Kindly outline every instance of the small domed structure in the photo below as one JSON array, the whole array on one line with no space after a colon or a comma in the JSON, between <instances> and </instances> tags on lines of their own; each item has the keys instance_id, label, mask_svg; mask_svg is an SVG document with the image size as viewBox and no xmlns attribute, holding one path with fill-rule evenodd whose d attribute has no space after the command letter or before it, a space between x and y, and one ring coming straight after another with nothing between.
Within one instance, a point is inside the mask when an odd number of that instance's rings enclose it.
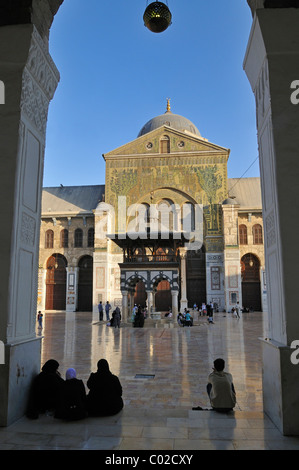
<instances>
[{"instance_id":1,"label":"small domed structure","mask_svg":"<svg viewBox=\"0 0 299 470\"><path fill-rule=\"evenodd\" d=\"M222 205L238 205L238 203L235 197L233 196L231 196L229 197L222 202Z\"/></svg>"},{"instance_id":2,"label":"small domed structure","mask_svg":"<svg viewBox=\"0 0 299 470\"><path fill-rule=\"evenodd\" d=\"M156 1L147 6L143 18L145 26L151 31L155 33L160 33L164 31L171 25L172 15L169 9L165 4L161 2Z\"/></svg>"}]
</instances>

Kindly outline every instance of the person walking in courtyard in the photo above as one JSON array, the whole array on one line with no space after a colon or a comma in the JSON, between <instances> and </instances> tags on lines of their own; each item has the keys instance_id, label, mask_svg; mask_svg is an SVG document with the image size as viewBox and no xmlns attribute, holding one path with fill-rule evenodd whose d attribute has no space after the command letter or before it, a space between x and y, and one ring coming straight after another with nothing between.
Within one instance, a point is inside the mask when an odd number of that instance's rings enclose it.
<instances>
[{"instance_id":1,"label":"person walking in courtyard","mask_svg":"<svg viewBox=\"0 0 299 470\"><path fill-rule=\"evenodd\" d=\"M108 302L110 301L107 301L105 306L106 320L108 321L110 320L110 316L109 314L111 307L110 303Z\"/></svg>"},{"instance_id":2,"label":"person walking in courtyard","mask_svg":"<svg viewBox=\"0 0 299 470\"><path fill-rule=\"evenodd\" d=\"M124 405L122 397L122 387L118 377L111 373L108 362L104 359L100 359L97 364L97 372L91 374L87 382L87 386L89 390L87 397L87 408L89 416L111 416L120 412Z\"/></svg>"},{"instance_id":3,"label":"person walking in courtyard","mask_svg":"<svg viewBox=\"0 0 299 470\"><path fill-rule=\"evenodd\" d=\"M103 308L102 301L100 301L98 305L99 317L99 321L103 321Z\"/></svg>"},{"instance_id":4,"label":"person walking in courtyard","mask_svg":"<svg viewBox=\"0 0 299 470\"><path fill-rule=\"evenodd\" d=\"M100 302L98 306L99 314L99 320L102 321L103 321L103 315L104 311L102 302Z\"/></svg>"},{"instance_id":5,"label":"person walking in courtyard","mask_svg":"<svg viewBox=\"0 0 299 470\"><path fill-rule=\"evenodd\" d=\"M134 319L134 325L133 325L135 328L138 327L142 328L144 325L144 315L140 305L139 306L136 315Z\"/></svg>"},{"instance_id":6,"label":"person walking in courtyard","mask_svg":"<svg viewBox=\"0 0 299 470\"><path fill-rule=\"evenodd\" d=\"M113 311L111 323L110 325L115 327L113 328L120 328L121 317L121 313L119 308L118 305L114 311Z\"/></svg>"}]
</instances>

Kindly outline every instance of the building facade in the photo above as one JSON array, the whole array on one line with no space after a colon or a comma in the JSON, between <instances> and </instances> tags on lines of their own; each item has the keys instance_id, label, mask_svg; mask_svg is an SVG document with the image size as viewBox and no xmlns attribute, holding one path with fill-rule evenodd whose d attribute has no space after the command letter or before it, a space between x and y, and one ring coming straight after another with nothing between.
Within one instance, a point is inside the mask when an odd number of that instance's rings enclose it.
<instances>
[{"instance_id":1,"label":"building facade","mask_svg":"<svg viewBox=\"0 0 299 470\"><path fill-rule=\"evenodd\" d=\"M226 172L230 150L208 141L190 120L171 112L168 100L167 112L152 119L143 126L136 139L104 155L106 166L105 186L43 188L39 267L38 310L93 311L96 315L98 302L109 302L113 308L119 305L126 319L135 303L146 304L150 311L164 311L171 307L174 313L194 305L212 301L221 310L229 311L237 303L249 309L260 311L266 309L266 284L264 264L263 225L260 183L259 178L229 179Z\"/></svg>"}]
</instances>

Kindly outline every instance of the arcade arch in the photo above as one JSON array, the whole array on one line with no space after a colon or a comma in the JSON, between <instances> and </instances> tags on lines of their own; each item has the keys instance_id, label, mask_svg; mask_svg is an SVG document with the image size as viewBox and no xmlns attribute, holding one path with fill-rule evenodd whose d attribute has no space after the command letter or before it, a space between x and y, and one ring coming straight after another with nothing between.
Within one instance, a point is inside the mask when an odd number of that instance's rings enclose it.
<instances>
[{"instance_id":1,"label":"arcade arch","mask_svg":"<svg viewBox=\"0 0 299 470\"><path fill-rule=\"evenodd\" d=\"M242 287L242 301L244 308L251 310L257 311L261 311L261 286L260 271L261 265L260 261L258 257L252 253L246 253L241 259L241 265Z\"/></svg>"},{"instance_id":2,"label":"arcade arch","mask_svg":"<svg viewBox=\"0 0 299 470\"><path fill-rule=\"evenodd\" d=\"M48 259L46 269L46 310L66 310L66 292L67 270L67 259L62 255L58 253L54 254Z\"/></svg>"},{"instance_id":3,"label":"arcade arch","mask_svg":"<svg viewBox=\"0 0 299 470\"><path fill-rule=\"evenodd\" d=\"M77 311L92 311L92 300L93 278L93 259L90 255L86 255L81 257L78 263L78 271L79 269L78 278L78 304Z\"/></svg>"}]
</instances>

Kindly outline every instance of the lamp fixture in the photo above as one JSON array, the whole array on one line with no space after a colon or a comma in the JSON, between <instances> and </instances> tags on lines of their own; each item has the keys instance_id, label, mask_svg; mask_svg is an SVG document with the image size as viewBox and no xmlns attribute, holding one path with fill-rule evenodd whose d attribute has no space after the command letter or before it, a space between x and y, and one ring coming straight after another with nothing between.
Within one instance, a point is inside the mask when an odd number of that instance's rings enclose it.
<instances>
[{"instance_id":1,"label":"lamp fixture","mask_svg":"<svg viewBox=\"0 0 299 470\"><path fill-rule=\"evenodd\" d=\"M172 15L167 5L163 2L155 1L148 5L144 13L143 19L146 27L152 32L156 33L160 33L164 31L171 25L172 21Z\"/></svg>"}]
</instances>

